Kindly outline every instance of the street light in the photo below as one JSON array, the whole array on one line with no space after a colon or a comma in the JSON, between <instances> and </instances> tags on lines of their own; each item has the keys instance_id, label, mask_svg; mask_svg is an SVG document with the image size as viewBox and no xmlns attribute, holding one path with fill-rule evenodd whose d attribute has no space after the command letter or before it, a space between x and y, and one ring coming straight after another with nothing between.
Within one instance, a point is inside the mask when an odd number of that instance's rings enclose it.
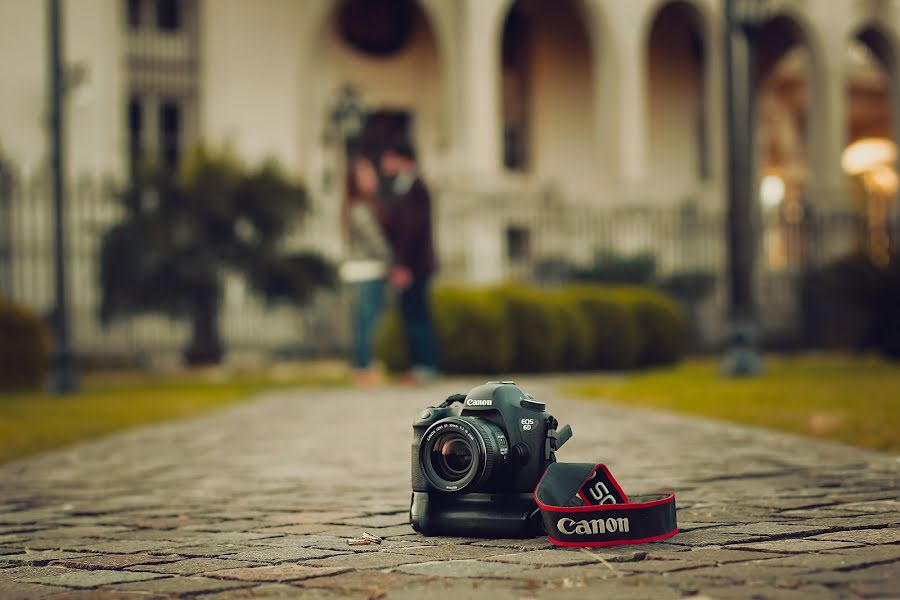
<instances>
[{"instance_id":1,"label":"street light","mask_svg":"<svg viewBox=\"0 0 900 600\"><path fill-rule=\"evenodd\" d=\"M354 86L348 84L343 87L331 113L330 118L338 133L341 141L345 144L359 136L363 128L365 116L365 112L360 102L358 92Z\"/></svg>"},{"instance_id":2,"label":"street light","mask_svg":"<svg viewBox=\"0 0 900 600\"><path fill-rule=\"evenodd\" d=\"M729 281L729 317L727 347L721 370L726 376L752 376L762 371L762 361L758 351L759 337L753 290L753 275L756 247L753 224L756 220L755 203L754 99L755 69L752 42L771 13L768 3L762 0L725 0L725 60L727 147L728 154L727 169L728 195L726 233Z\"/></svg>"},{"instance_id":3,"label":"street light","mask_svg":"<svg viewBox=\"0 0 900 600\"><path fill-rule=\"evenodd\" d=\"M78 390L79 382L70 343L68 312L65 254L65 209L64 115L63 98L65 91L65 75L63 71L61 12L60 0L48 0L49 43L49 105L50 111L49 146L54 214L54 272L55 304L53 312L53 326L56 344L52 360L51 389L56 394L71 394Z\"/></svg>"},{"instance_id":4,"label":"street light","mask_svg":"<svg viewBox=\"0 0 900 600\"><path fill-rule=\"evenodd\" d=\"M345 159L350 155L352 143L356 141L364 128L366 113L360 101L358 92L352 84L345 84L341 89L327 116L330 127L326 127L323 142L327 152L329 146L336 141L336 151L333 157L334 161L334 171L326 167L323 180L323 187L327 190L331 188L333 176L340 172Z\"/></svg>"},{"instance_id":5,"label":"street light","mask_svg":"<svg viewBox=\"0 0 900 600\"><path fill-rule=\"evenodd\" d=\"M842 154L841 163L843 170L850 176L863 174L878 166L893 164L897 158L897 150L895 145L892 141L882 138L863 138L849 145Z\"/></svg>"}]
</instances>

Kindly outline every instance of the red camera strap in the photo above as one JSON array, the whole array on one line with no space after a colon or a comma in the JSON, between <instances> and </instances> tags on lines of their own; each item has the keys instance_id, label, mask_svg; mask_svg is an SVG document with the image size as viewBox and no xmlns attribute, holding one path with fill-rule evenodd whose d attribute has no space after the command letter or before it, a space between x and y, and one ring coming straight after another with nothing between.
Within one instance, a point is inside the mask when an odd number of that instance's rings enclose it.
<instances>
[{"instance_id":1,"label":"red camera strap","mask_svg":"<svg viewBox=\"0 0 900 600\"><path fill-rule=\"evenodd\" d=\"M651 494L629 499L604 464L584 463L553 463L547 469L535 489L534 496L541 513L545 531L553 544L561 546L590 547L645 543L668 538L678 533L674 493Z\"/></svg>"}]
</instances>

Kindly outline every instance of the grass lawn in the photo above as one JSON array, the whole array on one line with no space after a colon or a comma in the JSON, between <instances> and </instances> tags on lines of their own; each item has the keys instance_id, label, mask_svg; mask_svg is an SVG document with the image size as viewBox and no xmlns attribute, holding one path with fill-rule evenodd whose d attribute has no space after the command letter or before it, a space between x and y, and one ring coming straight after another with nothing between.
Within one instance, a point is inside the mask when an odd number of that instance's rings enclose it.
<instances>
[{"instance_id":1,"label":"grass lawn","mask_svg":"<svg viewBox=\"0 0 900 600\"><path fill-rule=\"evenodd\" d=\"M263 390L278 387L343 385L349 381L346 370L313 366L300 368L281 376L263 375L247 375L229 376L214 372L151 378L147 375L91 375L82 380L83 391L77 395L58 397L43 393L0 394L0 463L81 440L138 425L200 414L246 399Z\"/></svg>"},{"instance_id":2,"label":"grass lawn","mask_svg":"<svg viewBox=\"0 0 900 600\"><path fill-rule=\"evenodd\" d=\"M710 359L688 361L671 369L657 370L622 376L599 376L568 385L566 391L599 400L676 411L810 435L883 451L900 452L900 365L875 358L822 355L808 355L800 357L767 357L764 376L750 379L725 379L718 374L719 361Z\"/></svg>"}]
</instances>

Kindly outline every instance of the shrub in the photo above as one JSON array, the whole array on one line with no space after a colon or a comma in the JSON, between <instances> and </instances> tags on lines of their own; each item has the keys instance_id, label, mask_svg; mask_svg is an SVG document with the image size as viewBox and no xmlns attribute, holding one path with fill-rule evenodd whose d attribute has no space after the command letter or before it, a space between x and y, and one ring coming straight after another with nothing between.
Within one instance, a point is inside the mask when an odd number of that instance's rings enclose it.
<instances>
[{"instance_id":1,"label":"shrub","mask_svg":"<svg viewBox=\"0 0 900 600\"><path fill-rule=\"evenodd\" d=\"M618 370L630 368L637 364L641 348L640 333L634 312L625 306L620 298L606 289L594 286L576 286L564 292L569 302L573 303L586 319L591 337L590 361L585 366L589 368Z\"/></svg>"},{"instance_id":2,"label":"shrub","mask_svg":"<svg viewBox=\"0 0 900 600\"><path fill-rule=\"evenodd\" d=\"M563 348L565 332L558 317L558 313L547 297L546 293L537 290L519 286L503 286L495 290L497 300L503 308L507 319L512 345L512 356L511 369L517 372L544 372L552 370L560 364L560 356Z\"/></svg>"},{"instance_id":3,"label":"shrub","mask_svg":"<svg viewBox=\"0 0 900 600\"><path fill-rule=\"evenodd\" d=\"M503 306L492 292L454 288L441 288L434 291L432 299L432 311L439 344L440 368L444 373L495 373L509 369L512 361L513 344ZM388 369L395 372L410 367L401 321L397 312L393 310L383 321L376 342L376 356L383 361Z\"/></svg>"},{"instance_id":4,"label":"shrub","mask_svg":"<svg viewBox=\"0 0 900 600\"><path fill-rule=\"evenodd\" d=\"M385 314L381 321L376 337L374 352L376 357L383 362L386 369L391 372L401 372L408 369L410 365L410 361L405 340L403 325L398 310L393 310Z\"/></svg>"},{"instance_id":5,"label":"shrub","mask_svg":"<svg viewBox=\"0 0 900 600\"><path fill-rule=\"evenodd\" d=\"M552 370L607 369L619 370L648 365L673 363L684 353L687 342L687 324L679 305L666 295L646 288L612 288L584 285L550 293L519 286L503 286L487 290L467 290L459 288L438 288L433 295L433 313L438 336L441 369L448 373L493 373L511 370L518 372L544 372ZM410 367L401 322L395 310L384 319L376 344L376 354L392 372L400 371Z\"/></svg>"},{"instance_id":6,"label":"shrub","mask_svg":"<svg viewBox=\"0 0 900 600\"><path fill-rule=\"evenodd\" d=\"M513 354L513 342L502 306L491 293L483 291L468 291L460 289L443 289L436 292L434 313L438 335L441 369L448 373L495 373L510 369Z\"/></svg>"},{"instance_id":7,"label":"shrub","mask_svg":"<svg viewBox=\"0 0 900 600\"><path fill-rule=\"evenodd\" d=\"M631 255L621 255L607 251L601 251L596 254L593 266L587 269L576 269L573 274L573 278L577 281L588 283L649 285L656 279L656 258L652 253L644 252Z\"/></svg>"},{"instance_id":8,"label":"shrub","mask_svg":"<svg viewBox=\"0 0 900 600\"><path fill-rule=\"evenodd\" d=\"M685 352L688 340L688 327L685 315L678 303L661 293L645 288L624 288L613 292L621 299L624 305L634 312L640 334L640 349L637 363L642 366L669 364L676 362Z\"/></svg>"},{"instance_id":9,"label":"shrub","mask_svg":"<svg viewBox=\"0 0 900 600\"><path fill-rule=\"evenodd\" d=\"M858 349L874 349L891 358L900 360L900 255L894 255L886 266L874 265L866 255L856 254L838 260L824 267L806 282L807 290L805 296L813 314L808 325L810 337L828 347L848 347Z\"/></svg>"},{"instance_id":10,"label":"shrub","mask_svg":"<svg viewBox=\"0 0 900 600\"><path fill-rule=\"evenodd\" d=\"M579 370L589 368L592 362L593 338L590 326L590 321L566 292L557 292L552 294L548 294L545 301L554 315L554 320L560 333L561 340L556 364L553 368L560 370Z\"/></svg>"},{"instance_id":11,"label":"shrub","mask_svg":"<svg viewBox=\"0 0 900 600\"><path fill-rule=\"evenodd\" d=\"M50 337L46 327L38 316L26 308L0 297L0 389L7 390L29 389L40 388L46 377L50 353Z\"/></svg>"}]
</instances>

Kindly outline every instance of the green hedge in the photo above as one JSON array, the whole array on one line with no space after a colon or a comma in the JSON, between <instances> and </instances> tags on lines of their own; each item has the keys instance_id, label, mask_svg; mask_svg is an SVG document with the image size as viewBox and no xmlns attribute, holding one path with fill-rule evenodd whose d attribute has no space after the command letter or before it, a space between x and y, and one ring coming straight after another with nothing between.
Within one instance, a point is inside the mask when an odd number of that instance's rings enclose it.
<instances>
[{"instance_id":1,"label":"green hedge","mask_svg":"<svg viewBox=\"0 0 900 600\"><path fill-rule=\"evenodd\" d=\"M0 297L0 390L36 389L43 385L47 374L50 352L50 338L46 327L38 316L27 308Z\"/></svg>"},{"instance_id":2,"label":"green hedge","mask_svg":"<svg viewBox=\"0 0 900 600\"><path fill-rule=\"evenodd\" d=\"M638 364L642 366L674 363L684 354L689 342L689 330L686 317L679 303L670 297L647 288L632 288L613 291L625 305L629 306L634 313L640 335L640 346L638 354Z\"/></svg>"},{"instance_id":3,"label":"green hedge","mask_svg":"<svg viewBox=\"0 0 900 600\"><path fill-rule=\"evenodd\" d=\"M567 370L620 370L675 362L684 354L687 342L687 322L677 303L666 295L652 289L580 285L550 292L519 286L506 285L487 289L443 288L436 289L432 299L433 313L439 341L441 371L448 373L540 372ZM376 344L376 354L392 372L400 371L410 367L401 322L396 312L391 312L383 321Z\"/></svg>"},{"instance_id":4,"label":"green hedge","mask_svg":"<svg viewBox=\"0 0 900 600\"><path fill-rule=\"evenodd\" d=\"M562 339L558 360L552 370L582 370L590 368L594 349L594 338L589 318L570 297L569 293L564 291L545 295L545 302L554 311L556 320Z\"/></svg>"},{"instance_id":5,"label":"green hedge","mask_svg":"<svg viewBox=\"0 0 900 600\"><path fill-rule=\"evenodd\" d=\"M491 291L468 290L459 288L438 288L432 296L432 310L439 341L440 367L444 373L496 373L507 369L512 362L513 342L503 306ZM388 369L395 372L408 369L409 363L401 320L394 311L383 320L376 342L376 354L385 364Z\"/></svg>"},{"instance_id":6,"label":"green hedge","mask_svg":"<svg viewBox=\"0 0 900 600\"><path fill-rule=\"evenodd\" d=\"M893 360L900 360L900 253L894 253L886 265L880 266L873 263L868 256L859 253L846 256L822 267L808 276L801 289L805 307L806 335L809 342L828 348L863 350L874 350Z\"/></svg>"},{"instance_id":7,"label":"green hedge","mask_svg":"<svg viewBox=\"0 0 900 600\"><path fill-rule=\"evenodd\" d=\"M613 289L599 286L576 286L564 293L568 299L586 318L591 342L589 357L586 367L593 370L622 370L637 366L641 345L640 333L634 311Z\"/></svg>"},{"instance_id":8,"label":"green hedge","mask_svg":"<svg viewBox=\"0 0 900 600\"><path fill-rule=\"evenodd\" d=\"M523 287L513 286L504 286L494 290L496 301L504 310L512 346L512 362L503 369L522 373L546 371L560 364L563 347L563 332L555 306L546 300L539 291Z\"/></svg>"}]
</instances>

